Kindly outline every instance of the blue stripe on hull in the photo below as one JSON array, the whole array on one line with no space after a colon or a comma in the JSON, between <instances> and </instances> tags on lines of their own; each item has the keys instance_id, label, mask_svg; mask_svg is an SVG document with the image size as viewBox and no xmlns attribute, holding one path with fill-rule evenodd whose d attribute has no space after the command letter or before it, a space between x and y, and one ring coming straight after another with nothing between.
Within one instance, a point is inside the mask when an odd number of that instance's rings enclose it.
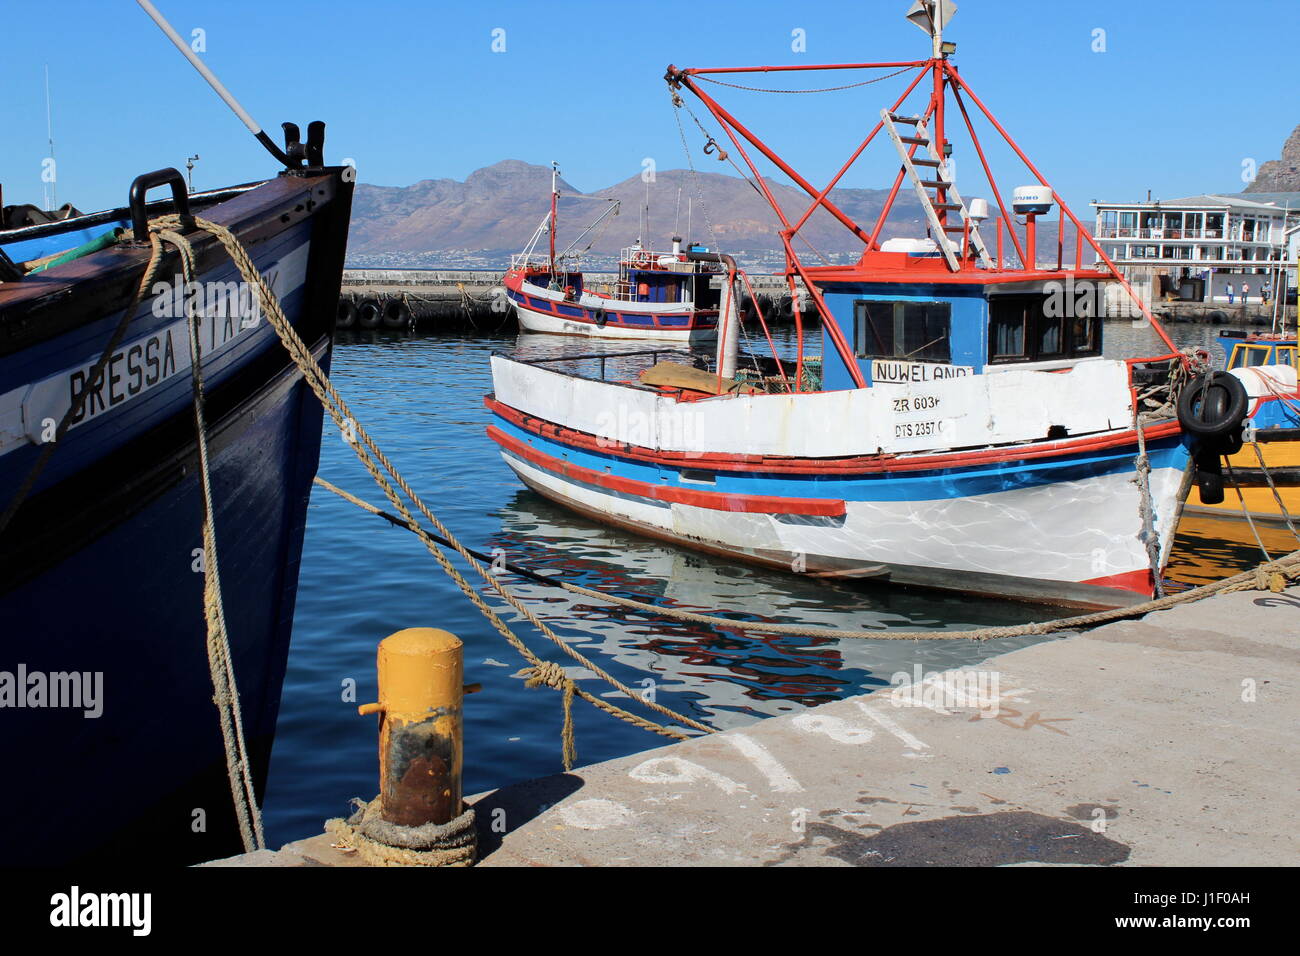
<instances>
[{"instance_id":1,"label":"blue stripe on hull","mask_svg":"<svg viewBox=\"0 0 1300 956\"><path fill-rule=\"evenodd\" d=\"M496 427L544 453L582 467L646 483L702 491L797 498L820 498L867 502L945 500L1082 480L1103 475L1134 473L1136 448L1122 448L1099 453L1077 453L1056 458L1015 460L981 465L920 471L877 472L846 476L835 474L803 475L716 471L714 484L682 480L681 470L578 449L528 432L499 416L494 416ZM1189 453L1179 436L1148 442L1148 452L1152 469L1172 468L1181 471L1186 465Z\"/></svg>"}]
</instances>

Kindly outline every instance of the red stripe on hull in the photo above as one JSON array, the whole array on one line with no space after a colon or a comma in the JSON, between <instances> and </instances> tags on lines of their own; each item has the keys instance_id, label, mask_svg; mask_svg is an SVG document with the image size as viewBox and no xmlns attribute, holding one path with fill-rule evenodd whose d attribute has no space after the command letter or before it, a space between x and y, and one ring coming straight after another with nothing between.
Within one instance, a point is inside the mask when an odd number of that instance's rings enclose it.
<instances>
[{"instance_id":1,"label":"red stripe on hull","mask_svg":"<svg viewBox=\"0 0 1300 956\"><path fill-rule=\"evenodd\" d=\"M612 441L528 415L502 403L487 394L483 403L490 410L518 427L542 437L585 450L627 459L661 464L676 468L697 468L706 470L751 471L796 474L825 474L918 471L1071 455L1136 444L1136 432L1128 431L1080 439L1004 447L985 451L908 456L904 459L891 454L824 459L662 451ZM1176 421L1146 428L1145 436L1148 441L1177 434L1181 428Z\"/></svg>"},{"instance_id":2,"label":"red stripe on hull","mask_svg":"<svg viewBox=\"0 0 1300 956\"><path fill-rule=\"evenodd\" d=\"M1146 569L1087 580L1080 583L1138 593L1149 599L1154 592L1154 585L1150 569Z\"/></svg>"},{"instance_id":3,"label":"red stripe on hull","mask_svg":"<svg viewBox=\"0 0 1300 956\"><path fill-rule=\"evenodd\" d=\"M554 457L521 442L492 425L487 427L487 434L505 450L553 474L602 488L655 500L684 504L716 511L839 517L846 513L845 501L835 499L813 499L719 493L656 485L591 470Z\"/></svg>"}]
</instances>

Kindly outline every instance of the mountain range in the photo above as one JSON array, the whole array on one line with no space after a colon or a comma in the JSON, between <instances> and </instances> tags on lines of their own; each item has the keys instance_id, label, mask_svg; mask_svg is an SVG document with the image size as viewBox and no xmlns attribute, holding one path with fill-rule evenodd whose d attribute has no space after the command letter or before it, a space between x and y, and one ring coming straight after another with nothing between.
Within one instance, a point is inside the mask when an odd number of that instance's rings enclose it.
<instances>
[{"instance_id":1,"label":"mountain range","mask_svg":"<svg viewBox=\"0 0 1300 956\"><path fill-rule=\"evenodd\" d=\"M349 242L349 257L406 256L455 250L507 255L520 250L549 210L550 168L507 159L472 173L462 182L450 179L423 180L405 188L357 184ZM657 172L649 183L637 176L587 194L561 179L557 241L562 249L615 200L621 201L620 211L582 241L597 255L613 255L642 236L648 245L666 247L676 229L686 238L729 251L776 252L781 249L776 218L754 184L734 176L678 169ZM808 241L800 249L812 262L817 260L809 245L828 255L860 250L862 244L825 210L819 209L799 233ZM837 189L829 197L855 220L870 226L883 208L889 190ZM923 234L923 212L908 189L901 193L882 236ZM787 215L798 218L811 201L795 187L769 180L765 182Z\"/></svg>"}]
</instances>

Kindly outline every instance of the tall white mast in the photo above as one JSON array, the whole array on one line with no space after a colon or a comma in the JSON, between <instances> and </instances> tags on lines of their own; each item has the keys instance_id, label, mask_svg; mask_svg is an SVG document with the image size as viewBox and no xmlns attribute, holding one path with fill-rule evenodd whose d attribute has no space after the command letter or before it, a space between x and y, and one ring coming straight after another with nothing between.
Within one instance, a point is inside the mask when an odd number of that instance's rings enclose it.
<instances>
[{"instance_id":1,"label":"tall white mast","mask_svg":"<svg viewBox=\"0 0 1300 956\"><path fill-rule=\"evenodd\" d=\"M50 167L48 173L49 179L46 197L46 209L51 210L57 207L57 165L54 160L55 156L52 128L52 113L49 83L49 73L48 64L45 64L45 92L47 112L47 133Z\"/></svg>"}]
</instances>

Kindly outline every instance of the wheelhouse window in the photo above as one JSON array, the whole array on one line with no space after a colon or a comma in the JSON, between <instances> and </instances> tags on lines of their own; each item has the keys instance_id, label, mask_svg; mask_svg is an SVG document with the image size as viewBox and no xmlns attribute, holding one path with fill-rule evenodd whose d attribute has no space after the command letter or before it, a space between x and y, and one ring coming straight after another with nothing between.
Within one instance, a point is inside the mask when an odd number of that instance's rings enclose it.
<instances>
[{"instance_id":1,"label":"wheelhouse window","mask_svg":"<svg viewBox=\"0 0 1300 956\"><path fill-rule=\"evenodd\" d=\"M951 305L947 303L931 303L876 300L858 300L855 304L855 354L861 358L882 358L924 362L947 363L951 361L950 331L951 323Z\"/></svg>"},{"instance_id":2,"label":"wheelhouse window","mask_svg":"<svg viewBox=\"0 0 1300 956\"><path fill-rule=\"evenodd\" d=\"M1099 355L1101 351L1100 319L1097 304L1097 295L1062 296L1061 293L1000 295L990 298L989 363L1050 361Z\"/></svg>"},{"instance_id":3,"label":"wheelhouse window","mask_svg":"<svg viewBox=\"0 0 1300 956\"><path fill-rule=\"evenodd\" d=\"M1238 345L1234 350L1229 365L1229 369L1260 366L1268 364L1271 346L1256 346Z\"/></svg>"}]
</instances>

